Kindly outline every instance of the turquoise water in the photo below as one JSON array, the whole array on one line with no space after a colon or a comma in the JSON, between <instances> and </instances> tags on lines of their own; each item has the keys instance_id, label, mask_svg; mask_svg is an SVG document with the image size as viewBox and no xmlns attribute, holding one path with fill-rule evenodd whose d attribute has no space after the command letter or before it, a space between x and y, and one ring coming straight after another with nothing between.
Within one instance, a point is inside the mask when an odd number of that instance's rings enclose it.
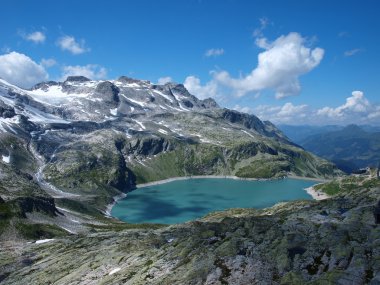
<instances>
[{"instance_id":1,"label":"turquoise water","mask_svg":"<svg viewBox=\"0 0 380 285\"><path fill-rule=\"evenodd\" d=\"M316 182L304 180L292 179L288 179L268 181L257 181L239 180L219 178L212 179L208 178L180 180L152 186L143 187L129 193L126 198L118 201L116 205L112 208L111 215L121 220L131 223L157 223L170 224L179 223L199 218L213 211L231 208L263 208L271 206L279 202L303 199L313 199L304 189L315 184Z\"/></svg>"}]
</instances>

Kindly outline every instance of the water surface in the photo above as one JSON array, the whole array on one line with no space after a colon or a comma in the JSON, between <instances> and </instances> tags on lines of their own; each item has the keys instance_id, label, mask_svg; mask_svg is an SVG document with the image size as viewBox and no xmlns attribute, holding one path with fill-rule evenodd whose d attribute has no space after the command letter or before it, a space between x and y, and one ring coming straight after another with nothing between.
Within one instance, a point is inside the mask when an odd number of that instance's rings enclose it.
<instances>
[{"instance_id":1,"label":"water surface","mask_svg":"<svg viewBox=\"0 0 380 285\"><path fill-rule=\"evenodd\" d=\"M170 224L179 223L199 218L213 211L231 208L263 208L271 206L279 202L303 199L313 199L304 189L317 183L309 180L288 179L264 181L258 181L240 180L220 178L199 178L174 181L162 184L144 187L138 189L127 194L127 197L118 201L116 205L112 208L111 215L121 220L131 223L157 223Z\"/></svg>"}]
</instances>

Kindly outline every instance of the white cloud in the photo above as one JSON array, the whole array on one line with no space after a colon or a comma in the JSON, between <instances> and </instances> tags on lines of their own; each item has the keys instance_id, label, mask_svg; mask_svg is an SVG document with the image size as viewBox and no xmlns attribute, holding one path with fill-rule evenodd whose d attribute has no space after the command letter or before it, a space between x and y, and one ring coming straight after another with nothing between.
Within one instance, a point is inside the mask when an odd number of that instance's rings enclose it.
<instances>
[{"instance_id":1,"label":"white cloud","mask_svg":"<svg viewBox=\"0 0 380 285\"><path fill-rule=\"evenodd\" d=\"M227 71L215 72L214 79L219 83L231 88L235 91L235 95L242 96L249 92L267 89L275 89L277 99L299 94L301 88L299 81L299 77L304 74L309 72L319 65L324 55L324 50L318 47L313 49L306 46L306 39L297 33L291 33L285 36L281 36L270 44L265 38L256 39L256 44L260 47L266 50L258 55L258 66L254 69L247 76L239 78L232 78Z\"/></svg>"},{"instance_id":2,"label":"white cloud","mask_svg":"<svg viewBox=\"0 0 380 285\"><path fill-rule=\"evenodd\" d=\"M251 111L261 119L265 120L269 120L275 123L283 123L299 125L300 124L324 125L329 124L343 124L345 125L354 123L357 124L374 124L379 125L380 111L380 105L371 104L362 91L353 91L351 96L347 98L345 103L337 107L331 107L327 106L319 109L312 109L306 105L294 105L288 102L281 106L260 105Z\"/></svg>"},{"instance_id":3,"label":"white cloud","mask_svg":"<svg viewBox=\"0 0 380 285\"><path fill-rule=\"evenodd\" d=\"M252 109L251 108L246 106L244 107L237 104L238 105L235 105L232 109L240 112L245 113L251 114L252 113Z\"/></svg>"},{"instance_id":4,"label":"white cloud","mask_svg":"<svg viewBox=\"0 0 380 285\"><path fill-rule=\"evenodd\" d=\"M167 83L173 82L173 79L169 76L165 77L162 77L158 79L158 85L163 85Z\"/></svg>"},{"instance_id":5,"label":"white cloud","mask_svg":"<svg viewBox=\"0 0 380 285\"><path fill-rule=\"evenodd\" d=\"M63 72L61 78L62 81L66 79L69 76L84 76L91 79L95 80L100 79L105 79L107 76L107 72L106 68L103 67L95 64L90 64L82 66L78 65L74 66L64 66L63 68Z\"/></svg>"},{"instance_id":6,"label":"white cloud","mask_svg":"<svg viewBox=\"0 0 380 285\"><path fill-rule=\"evenodd\" d=\"M23 88L28 88L39 82L44 81L48 79L48 75L46 71L43 66L36 63L32 59L25 55L20 53L14 52L7 53L9 54L0 55L0 77L11 83Z\"/></svg>"},{"instance_id":7,"label":"white cloud","mask_svg":"<svg viewBox=\"0 0 380 285\"><path fill-rule=\"evenodd\" d=\"M309 106L304 104L300 105L294 105L288 102L282 106L278 106L260 105L254 109L254 113L262 120L269 120L275 123L286 123L299 122L303 122L309 113Z\"/></svg>"},{"instance_id":8,"label":"white cloud","mask_svg":"<svg viewBox=\"0 0 380 285\"><path fill-rule=\"evenodd\" d=\"M200 79L194 76L189 76L184 80L184 85L189 92L194 95L201 99L203 99L211 97L215 98L217 96L218 92L218 87L216 82L215 81L211 81L207 83L203 87L201 84Z\"/></svg>"},{"instance_id":9,"label":"white cloud","mask_svg":"<svg viewBox=\"0 0 380 285\"><path fill-rule=\"evenodd\" d=\"M268 25L269 24L269 20L266 18L264 17L259 19L260 23L260 27L256 28L253 33L253 36L256 37L261 37L263 36L263 32Z\"/></svg>"},{"instance_id":10,"label":"white cloud","mask_svg":"<svg viewBox=\"0 0 380 285\"><path fill-rule=\"evenodd\" d=\"M29 41L31 41L37 44L38 43L43 43L46 39L46 37L44 33L40 31L36 31L29 34L25 34L24 33L23 38Z\"/></svg>"},{"instance_id":11,"label":"white cloud","mask_svg":"<svg viewBox=\"0 0 380 285\"><path fill-rule=\"evenodd\" d=\"M78 43L73 36L64 36L60 38L59 38L57 42L57 44L62 50L66 50L70 52L75 55L84 53L90 51L90 49L86 47L85 46L85 42L82 38Z\"/></svg>"},{"instance_id":12,"label":"white cloud","mask_svg":"<svg viewBox=\"0 0 380 285\"><path fill-rule=\"evenodd\" d=\"M55 60L51 58L47 59L43 58L40 63L43 66L47 68L51 67L57 64L56 60Z\"/></svg>"},{"instance_id":13,"label":"white cloud","mask_svg":"<svg viewBox=\"0 0 380 285\"><path fill-rule=\"evenodd\" d=\"M352 117L357 114L365 115L371 111L372 107L368 100L364 97L364 93L360 91L353 91L351 97L346 98L346 103L336 108L326 107L318 110L317 113L319 115L337 119L340 118Z\"/></svg>"},{"instance_id":14,"label":"white cloud","mask_svg":"<svg viewBox=\"0 0 380 285\"><path fill-rule=\"evenodd\" d=\"M207 50L204 55L207 57L215 57L220 56L224 54L224 49L222 48L213 48L208 50Z\"/></svg>"},{"instance_id":15,"label":"white cloud","mask_svg":"<svg viewBox=\"0 0 380 285\"><path fill-rule=\"evenodd\" d=\"M356 49L349 50L344 52L344 56L349 57L350 57L358 53L363 51L364 50L360 48L356 48Z\"/></svg>"}]
</instances>

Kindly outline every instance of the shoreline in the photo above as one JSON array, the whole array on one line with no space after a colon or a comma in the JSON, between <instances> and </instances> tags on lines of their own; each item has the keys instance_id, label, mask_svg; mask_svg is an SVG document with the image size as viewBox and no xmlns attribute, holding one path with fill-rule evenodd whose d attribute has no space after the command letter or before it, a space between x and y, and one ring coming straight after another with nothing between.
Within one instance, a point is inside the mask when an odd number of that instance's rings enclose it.
<instances>
[{"instance_id":1,"label":"shoreline","mask_svg":"<svg viewBox=\"0 0 380 285\"><path fill-rule=\"evenodd\" d=\"M318 201L323 200L330 198L330 196L323 192L319 191L314 188L315 185L304 189L308 194L312 196L313 199ZM316 185L318 185L317 183Z\"/></svg>"},{"instance_id":2,"label":"shoreline","mask_svg":"<svg viewBox=\"0 0 380 285\"><path fill-rule=\"evenodd\" d=\"M113 207L117 202L117 201L126 197L127 195L126 193L122 193L122 194L114 196L113 198L113 202L107 205L106 209L105 209L104 213L106 217L112 217L111 212L111 211Z\"/></svg>"},{"instance_id":3,"label":"shoreline","mask_svg":"<svg viewBox=\"0 0 380 285\"><path fill-rule=\"evenodd\" d=\"M136 190L143 187L158 185L163 184L170 182L177 181L193 179L233 179L237 180L258 181L263 181L270 180L283 179L281 178L264 179L256 178L243 178L235 176L225 175L196 175L192 176L187 176L175 177L156 181L152 182L137 184L136 186Z\"/></svg>"},{"instance_id":4,"label":"shoreline","mask_svg":"<svg viewBox=\"0 0 380 285\"><path fill-rule=\"evenodd\" d=\"M185 176L169 178L152 182L144 183L137 184L135 189L130 191L134 191L144 187L159 185L164 184L169 182L185 180L194 179L210 179L214 178L219 179L230 179L252 181L262 181L277 180L289 178L292 179L305 180L319 182L314 185L316 185L322 182L327 182L331 180L331 179L314 178L298 176L294 175L290 175L278 178L243 178L235 176L227 175L197 175L193 176ZM315 200L322 200L330 197L326 194L315 190L313 186L303 189ZM105 212L105 217L112 217L111 212L113 207L117 202L117 201L126 197L127 196L126 192L113 197L113 202L107 205Z\"/></svg>"}]
</instances>

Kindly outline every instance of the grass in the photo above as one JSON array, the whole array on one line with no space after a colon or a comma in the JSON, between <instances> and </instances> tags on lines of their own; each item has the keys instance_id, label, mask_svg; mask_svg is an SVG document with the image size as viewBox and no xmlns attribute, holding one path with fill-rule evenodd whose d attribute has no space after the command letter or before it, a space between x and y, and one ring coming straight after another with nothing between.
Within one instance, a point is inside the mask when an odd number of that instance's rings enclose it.
<instances>
[{"instance_id":1,"label":"grass","mask_svg":"<svg viewBox=\"0 0 380 285\"><path fill-rule=\"evenodd\" d=\"M364 188L368 189L380 186L380 180L376 178L369 178L366 176L349 176L338 180L334 180L330 182L325 183L314 186L316 190L319 190L331 196L341 193L353 191L358 190Z\"/></svg>"}]
</instances>

